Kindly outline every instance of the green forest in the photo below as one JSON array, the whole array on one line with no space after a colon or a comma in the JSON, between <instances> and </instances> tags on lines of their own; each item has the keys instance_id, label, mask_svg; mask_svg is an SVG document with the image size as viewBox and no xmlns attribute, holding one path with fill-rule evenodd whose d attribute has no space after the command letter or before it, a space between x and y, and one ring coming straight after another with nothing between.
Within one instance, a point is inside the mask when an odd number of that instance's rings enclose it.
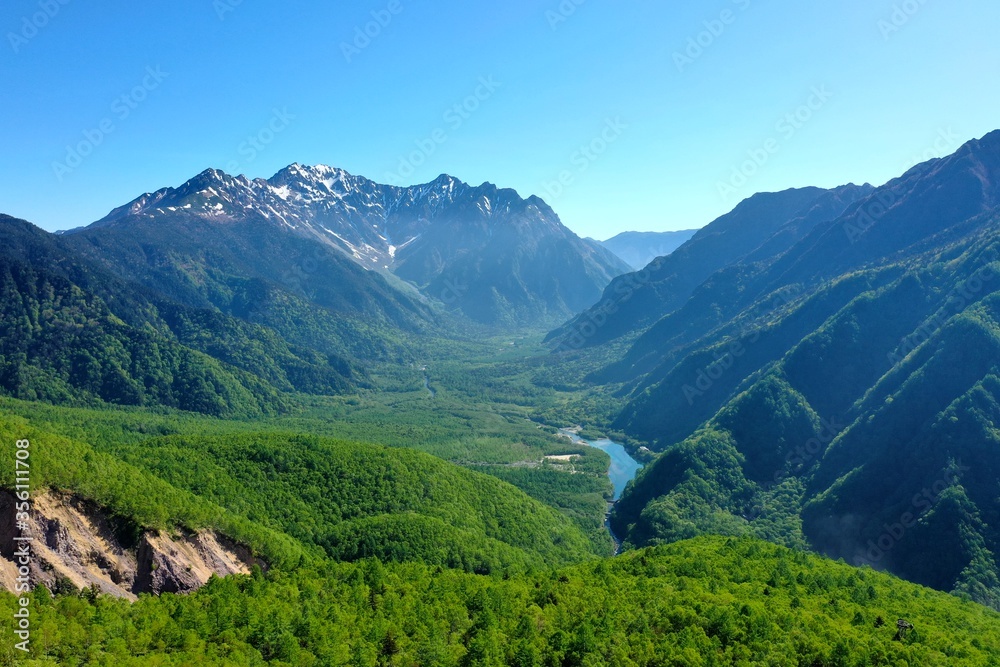
<instances>
[{"instance_id":1,"label":"green forest","mask_svg":"<svg viewBox=\"0 0 1000 667\"><path fill-rule=\"evenodd\" d=\"M996 665L1000 659L1000 616L973 603L906 583L866 569L857 569L756 540L713 537L642 550L611 560L603 560L511 578L475 575L419 563L385 565L373 558L352 564L331 562L215 580L193 595L145 597L135 604L87 593L54 597L41 587L32 594L38 627L32 658L18 665L124 665L333 666L423 665L500 667L685 665L860 666ZM9 628L1 632L4 664L15 664ZM15 609L12 595L0 595L1 612L8 617ZM914 626L900 636L897 620Z\"/></svg>"},{"instance_id":2,"label":"green forest","mask_svg":"<svg viewBox=\"0 0 1000 667\"><path fill-rule=\"evenodd\" d=\"M391 390L338 398L297 397L295 408L270 417L234 420L168 409L59 406L0 398L3 452L12 457L14 439L31 438L33 483L89 498L131 531L215 530L249 546L269 567L250 574L214 579L192 595L142 595L136 604L64 585L55 594L40 586L31 596L35 627L30 661L13 654L9 625L3 629L3 664L99 665L676 665L1000 665L1000 616L962 596L953 596L750 537L697 537L706 527L672 536L671 545L632 550L614 559L602 519L609 492L606 454L554 436L553 426L530 420L525 400L507 404L503 399L546 369L512 363L516 356L533 350L526 341L489 372L488 349L470 345L463 360L432 362L427 371L386 369L374 377ZM550 388L535 390L539 412L615 403L609 395L582 396ZM576 454L574 471L544 462L545 455ZM784 525L767 538L801 549ZM470 382L461 366L483 367L481 382ZM736 534L725 518L709 532ZM0 593L5 614L14 610L15 597ZM719 475L732 468L719 459L710 465ZM422 385L425 372L438 392L432 397ZM702 511L681 505L686 521ZM898 637L900 618L914 627Z\"/></svg>"},{"instance_id":3,"label":"green forest","mask_svg":"<svg viewBox=\"0 0 1000 667\"><path fill-rule=\"evenodd\" d=\"M31 494L54 515L37 517L42 551L30 593L0 592L0 615L31 609L30 654L15 649L14 623L0 622L0 665L111 665L574 667L734 666L844 667L1000 664L1000 280L995 188L983 188L1000 147L991 152L978 145L900 178L898 202L861 242L843 235L879 190L869 185L794 190L751 197L670 256L611 282L597 306L553 331L573 308L549 297L569 286L532 264L547 263L592 282L572 302L611 280L606 251L572 235L535 200L516 200L492 265L446 239L447 262L426 247L416 275L442 261L470 276L479 289L464 306L424 293L449 273L419 285L360 264L333 247L256 214L224 226L183 208L58 235L0 215L0 457L0 503L13 504L17 461L30 451ZM10 589L18 520L0 522L1 575ZM243 198L250 182L208 171L191 185L229 188ZM644 465L618 499L618 451ZM414 193L416 227L438 209ZM460 209L493 215L476 197ZM517 268L511 280L490 288L504 267ZM473 229L484 244L494 229L485 223ZM515 197L487 183L483 196ZM610 454L586 442L610 437Z\"/></svg>"}]
</instances>

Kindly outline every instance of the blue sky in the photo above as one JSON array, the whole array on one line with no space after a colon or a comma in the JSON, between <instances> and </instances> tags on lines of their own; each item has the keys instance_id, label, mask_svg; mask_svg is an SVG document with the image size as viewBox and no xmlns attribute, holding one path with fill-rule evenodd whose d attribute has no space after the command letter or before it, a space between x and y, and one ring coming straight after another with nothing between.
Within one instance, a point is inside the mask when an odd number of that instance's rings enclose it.
<instances>
[{"instance_id":1,"label":"blue sky","mask_svg":"<svg viewBox=\"0 0 1000 667\"><path fill-rule=\"evenodd\" d=\"M753 193L808 185L833 186L851 181L881 184L926 156L949 154L964 141L999 128L1000 6L993 0L843 0L830 4L783 0L721 0L687 3L646 0L511 0L501 3L436 0L280 3L263 0L191 0L87 3L80 0L9 0L0 11L0 115L0 210L53 230L85 225L144 192L180 184L208 166L265 178L291 162L332 164L381 182L421 183L446 172L474 184L488 181L547 199L567 225L582 235L606 238L625 230L668 230L702 226Z\"/></svg>"}]
</instances>

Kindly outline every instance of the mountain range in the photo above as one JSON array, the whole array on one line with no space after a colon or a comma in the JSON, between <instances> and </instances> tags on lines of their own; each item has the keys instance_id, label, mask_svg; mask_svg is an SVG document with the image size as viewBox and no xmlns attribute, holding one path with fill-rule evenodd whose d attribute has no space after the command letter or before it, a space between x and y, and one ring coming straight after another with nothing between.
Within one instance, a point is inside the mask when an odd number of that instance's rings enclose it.
<instances>
[{"instance_id":1,"label":"mountain range","mask_svg":"<svg viewBox=\"0 0 1000 667\"><path fill-rule=\"evenodd\" d=\"M640 271L620 276L607 287L600 301L552 333L548 338L570 348L586 347L604 343L642 329L680 307L697 288L716 273L753 252L768 256L781 253L800 239L816 224L836 217L855 201L872 190L871 186L848 185L832 190L806 188L790 190L780 193L760 193L742 202L732 211L702 229L670 255L657 258Z\"/></svg>"},{"instance_id":2,"label":"mountain range","mask_svg":"<svg viewBox=\"0 0 1000 667\"><path fill-rule=\"evenodd\" d=\"M657 258L669 255L686 242L695 234L698 230L684 230L667 232L624 232L601 243L608 249L631 266L635 270L640 270Z\"/></svg>"},{"instance_id":3,"label":"mountain range","mask_svg":"<svg viewBox=\"0 0 1000 667\"><path fill-rule=\"evenodd\" d=\"M177 188L166 188L141 196L87 228L67 233L67 237L92 255L151 286L183 300L218 301L194 272L209 264L215 272L254 277L287 288L324 306L379 314L397 322L422 310L415 302L429 301L481 323L496 326L522 326L563 319L595 302L610 279L630 268L612 253L582 239L566 228L548 205L537 197L521 198L515 191L487 183L475 188L444 174L429 184L406 188L384 185L324 165L309 167L293 164L266 180L234 177L214 169L206 171ZM409 297L388 296L385 283L379 284L378 306L364 300L360 290L342 287L359 282L363 267L374 285L379 274Z\"/></svg>"},{"instance_id":4,"label":"mountain range","mask_svg":"<svg viewBox=\"0 0 1000 667\"><path fill-rule=\"evenodd\" d=\"M1000 134L995 132L878 187L866 184L756 194L673 248L628 233L617 240L660 255L632 270L605 245L573 235L544 202L487 184L474 188L447 176L411 189L380 185L329 167L292 165L265 181L208 170L182 185L141 196L88 227L52 235L23 220L0 215L0 438L11 458L28 441L39 508L30 526L48 533L32 575L40 616L69 629L43 651L68 651L84 625L109 638L100 650L123 660L134 644L151 656L172 651L200 664L237 646L246 664L337 664L351 645L360 664L470 664L584 664L600 651L609 664L691 663L713 655L721 665L793 656L803 664L921 664L982 664L982 655L995 655L1000 617L970 601L1000 607ZM606 455L556 436L569 413L587 430L617 436L647 464L612 507L608 522L626 555L610 562L611 542L601 523L610 499ZM15 526L0 522L0 585L12 586ZM187 625L167 637L119 638L133 627ZM13 507L14 474L7 473L0 505ZM132 606L100 596L99 591L126 598L153 592ZM522 332L553 326L544 343ZM950 598L869 569L960 596Z\"/></svg>"},{"instance_id":5,"label":"mountain range","mask_svg":"<svg viewBox=\"0 0 1000 667\"><path fill-rule=\"evenodd\" d=\"M570 232L544 202L487 184L474 188L445 175L427 185L410 188L387 187L333 168L292 165L268 180L250 180L209 169L181 186L143 195L89 226L54 235L6 215L0 219L5 318L0 343L0 387L11 396L75 402L96 400L127 405L163 405L212 414L249 416L281 410L285 391L332 395L367 386L367 368L373 363L413 361L413 336L439 335L458 326L533 327L560 320L596 300L605 284L628 267L609 251Z\"/></svg>"},{"instance_id":6,"label":"mountain range","mask_svg":"<svg viewBox=\"0 0 1000 667\"><path fill-rule=\"evenodd\" d=\"M601 304L549 336L556 349L605 360L590 381L620 386L627 402L611 426L661 453L624 494L611 522L630 545L656 544L705 532L751 534L882 569L943 590L963 591L995 607L1000 601L997 462L1000 378L1000 131L959 148L955 155L921 164L881 187L859 186L755 195L642 273L621 276L609 287ZM602 343L618 340L626 350L621 356L601 353Z\"/></svg>"}]
</instances>

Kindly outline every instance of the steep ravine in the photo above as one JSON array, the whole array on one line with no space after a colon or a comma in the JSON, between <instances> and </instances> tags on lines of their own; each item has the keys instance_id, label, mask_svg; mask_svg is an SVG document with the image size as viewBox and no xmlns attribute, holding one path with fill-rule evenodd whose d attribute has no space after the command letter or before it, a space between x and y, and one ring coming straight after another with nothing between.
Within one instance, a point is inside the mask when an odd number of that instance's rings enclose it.
<instances>
[{"instance_id":1,"label":"steep ravine","mask_svg":"<svg viewBox=\"0 0 1000 667\"><path fill-rule=\"evenodd\" d=\"M164 532L116 530L105 514L97 507L76 497L53 492L46 492L34 497L28 534L33 536L30 575L32 586L42 582L50 589L63 589L69 584L79 589L95 586L104 593L133 600L141 593L190 592L202 587L213 574L220 576L249 572L254 563L265 566L263 562L253 559L248 550L215 533L178 530L171 534ZM12 559L16 547L14 538L20 534L15 526L14 497L8 490L0 493L0 587L13 592L18 571Z\"/></svg>"}]
</instances>

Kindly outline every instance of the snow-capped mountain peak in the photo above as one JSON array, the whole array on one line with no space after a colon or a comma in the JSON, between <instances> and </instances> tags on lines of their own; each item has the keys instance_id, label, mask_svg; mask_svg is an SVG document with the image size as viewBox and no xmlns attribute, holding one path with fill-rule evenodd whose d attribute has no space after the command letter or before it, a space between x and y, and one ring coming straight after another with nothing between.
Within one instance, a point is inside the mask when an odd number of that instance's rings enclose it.
<instances>
[{"instance_id":1,"label":"snow-capped mountain peak","mask_svg":"<svg viewBox=\"0 0 1000 667\"><path fill-rule=\"evenodd\" d=\"M455 291L452 279L471 284L474 276L490 270L492 280L510 280L510 272L528 271L534 256L542 263L556 263L562 271L579 272L585 288L578 294L560 295L558 285L565 282L565 276L538 289L554 291L547 306L562 314L584 307L599 294L596 287L625 267L612 255L595 259L593 249L562 225L555 213L536 196L525 200L515 191L487 183L475 187L444 173L428 183L406 187L381 184L335 167L294 163L266 179L235 176L210 168L180 186L145 194L95 223L93 227L120 227L131 224L169 224L174 220L209 233L214 225L232 226L227 232L252 237L274 227L338 250L365 268L390 273L447 302L456 301L435 293ZM510 306L485 307L470 295L469 308L477 307L477 319ZM483 298L495 299L490 287ZM524 294L510 296L516 301L526 299Z\"/></svg>"}]
</instances>

